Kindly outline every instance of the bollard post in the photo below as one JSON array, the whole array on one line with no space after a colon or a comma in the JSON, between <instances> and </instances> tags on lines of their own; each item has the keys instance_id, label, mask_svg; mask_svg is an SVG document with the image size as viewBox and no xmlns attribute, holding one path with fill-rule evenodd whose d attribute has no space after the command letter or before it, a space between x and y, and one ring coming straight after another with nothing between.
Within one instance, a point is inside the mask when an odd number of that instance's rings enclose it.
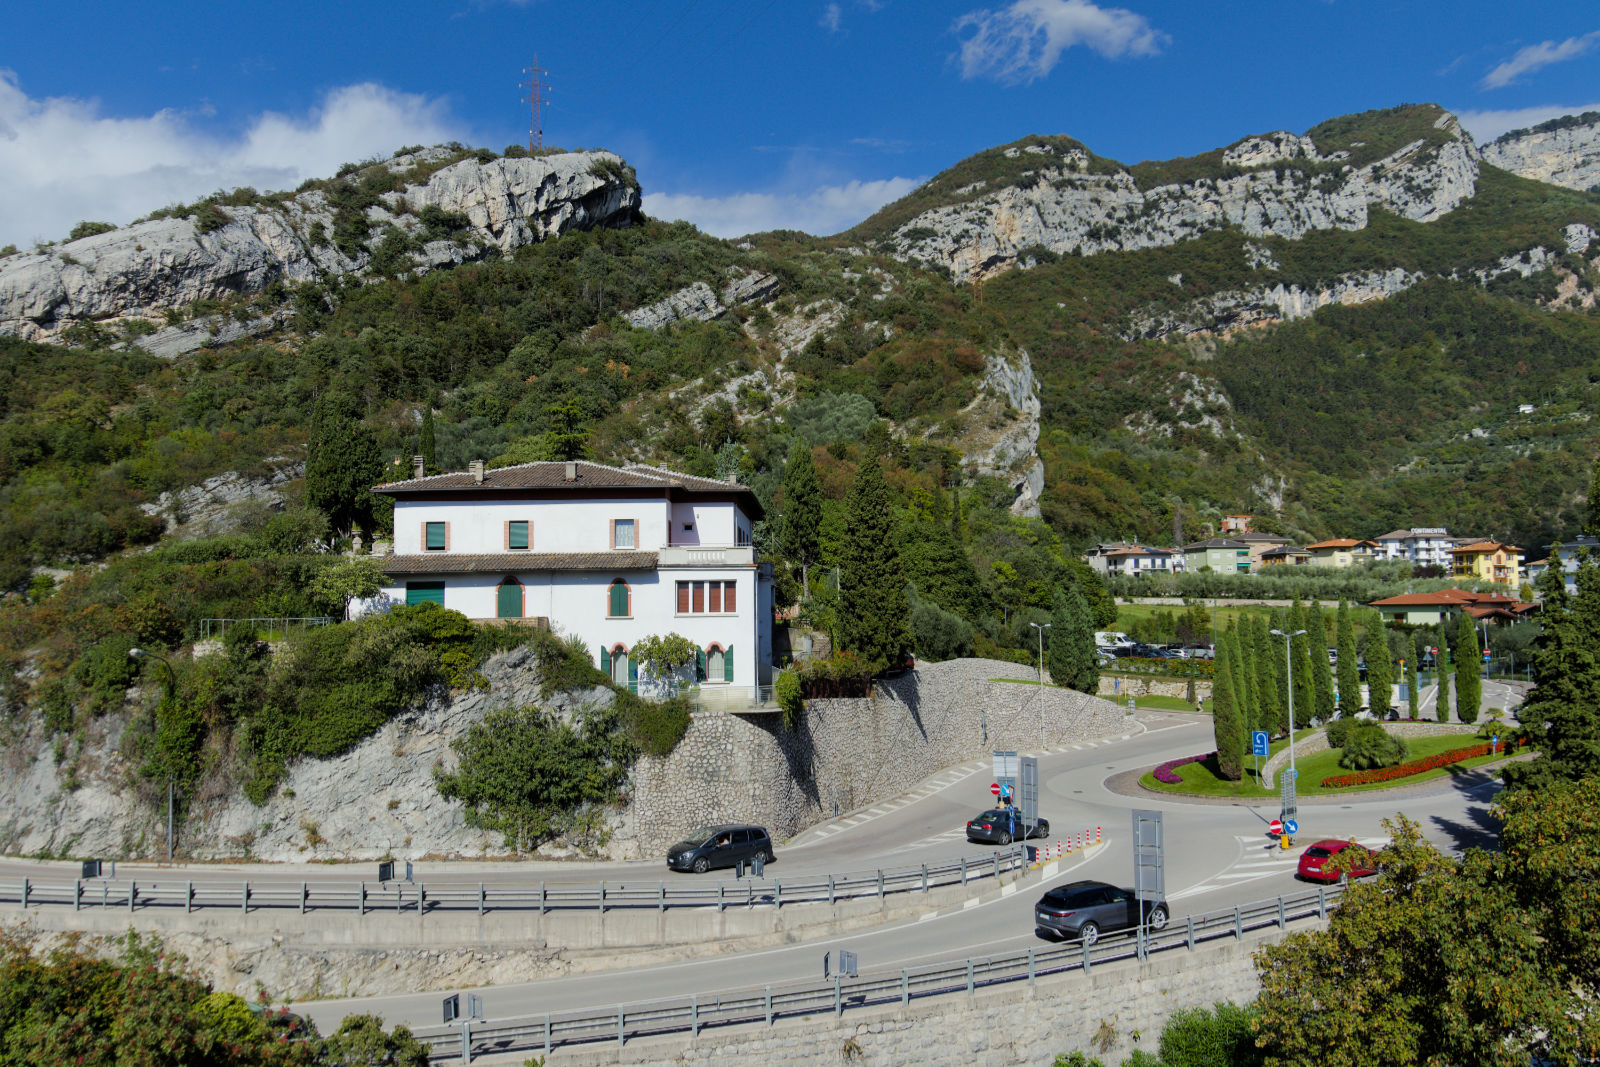
<instances>
[{"instance_id":1,"label":"bollard post","mask_svg":"<svg viewBox=\"0 0 1600 1067\"><path fill-rule=\"evenodd\" d=\"M1195 945L1195 934L1194 919L1192 915L1187 918L1187 946L1190 952L1194 951Z\"/></svg>"},{"instance_id":2,"label":"bollard post","mask_svg":"<svg viewBox=\"0 0 1600 1067\"><path fill-rule=\"evenodd\" d=\"M539 914L542 915L546 912L546 888L545 884L542 880L539 884Z\"/></svg>"},{"instance_id":3,"label":"bollard post","mask_svg":"<svg viewBox=\"0 0 1600 1067\"><path fill-rule=\"evenodd\" d=\"M306 911L306 907L308 891L308 883L302 882L300 886L299 911L303 916Z\"/></svg>"},{"instance_id":4,"label":"bollard post","mask_svg":"<svg viewBox=\"0 0 1600 1067\"><path fill-rule=\"evenodd\" d=\"M834 982L835 1002L834 1006L836 1017L842 1016L842 975L835 974Z\"/></svg>"},{"instance_id":5,"label":"bollard post","mask_svg":"<svg viewBox=\"0 0 1600 1067\"><path fill-rule=\"evenodd\" d=\"M1082 969L1087 976L1091 971L1091 949L1088 944L1084 944L1081 949L1082 953Z\"/></svg>"},{"instance_id":6,"label":"bollard post","mask_svg":"<svg viewBox=\"0 0 1600 1067\"><path fill-rule=\"evenodd\" d=\"M478 885L478 914L480 918L484 915L485 909L485 886L481 881Z\"/></svg>"},{"instance_id":7,"label":"bollard post","mask_svg":"<svg viewBox=\"0 0 1600 1067\"><path fill-rule=\"evenodd\" d=\"M599 911L603 916L605 909L605 882L603 879L599 884L599 894L598 905Z\"/></svg>"},{"instance_id":8,"label":"bollard post","mask_svg":"<svg viewBox=\"0 0 1600 1067\"><path fill-rule=\"evenodd\" d=\"M418 882L417 909L417 913L420 918L423 914L425 909L425 884Z\"/></svg>"},{"instance_id":9,"label":"bollard post","mask_svg":"<svg viewBox=\"0 0 1600 1067\"><path fill-rule=\"evenodd\" d=\"M470 1032L471 1022L469 1018L462 1021L461 1039L462 1043L462 1062L469 1065L471 1061L471 1053Z\"/></svg>"},{"instance_id":10,"label":"bollard post","mask_svg":"<svg viewBox=\"0 0 1600 1067\"><path fill-rule=\"evenodd\" d=\"M961 862L961 883L964 887L968 881L968 862L967 857L963 856Z\"/></svg>"},{"instance_id":11,"label":"bollard post","mask_svg":"<svg viewBox=\"0 0 1600 1067\"><path fill-rule=\"evenodd\" d=\"M1280 930L1286 929L1286 912L1284 899L1280 896L1278 899L1278 915Z\"/></svg>"},{"instance_id":12,"label":"bollard post","mask_svg":"<svg viewBox=\"0 0 1600 1067\"><path fill-rule=\"evenodd\" d=\"M241 907L242 913L248 914L249 888L247 879L242 882Z\"/></svg>"},{"instance_id":13,"label":"bollard post","mask_svg":"<svg viewBox=\"0 0 1600 1067\"><path fill-rule=\"evenodd\" d=\"M764 987L764 995L766 1022L769 1027L773 1024L772 997L771 988L770 984Z\"/></svg>"},{"instance_id":14,"label":"bollard post","mask_svg":"<svg viewBox=\"0 0 1600 1067\"><path fill-rule=\"evenodd\" d=\"M360 884L359 892L358 915L364 916L367 893L364 879Z\"/></svg>"},{"instance_id":15,"label":"bollard post","mask_svg":"<svg viewBox=\"0 0 1600 1067\"><path fill-rule=\"evenodd\" d=\"M617 1014L617 1041L620 1048L624 1043L624 1035L625 1013L624 1006L619 1004Z\"/></svg>"},{"instance_id":16,"label":"bollard post","mask_svg":"<svg viewBox=\"0 0 1600 1067\"><path fill-rule=\"evenodd\" d=\"M1236 906L1234 909L1236 933L1236 940L1242 940L1243 934L1242 913L1240 907Z\"/></svg>"},{"instance_id":17,"label":"bollard post","mask_svg":"<svg viewBox=\"0 0 1600 1067\"><path fill-rule=\"evenodd\" d=\"M25 911L28 905L30 891L30 880L25 877L22 880L21 895L21 905Z\"/></svg>"},{"instance_id":18,"label":"bollard post","mask_svg":"<svg viewBox=\"0 0 1600 1067\"><path fill-rule=\"evenodd\" d=\"M725 909L725 900L724 896L725 884L719 881L717 888L717 905L719 913Z\"/></svg>"},{"instance_id":19,"label":"bollard post","mask_svg":"<svg viewBox=\"0 0 1600 1067\"><path fill-rule=\"evenodd\" d=\"M833 874L829 874L828 879L828 901L831 906L835 903L835 882Z\"/></svg>"},{"instance_id":20,"label":"bollard post","mask_svg":"<svg viewBox=\"0 0 1600 1067\"><path fill-rule=\"evenodd\" d=\"M81 903L82 885L81 879L75 880L74 897L74 911L80 910Z\"/></svg>"},{"instance_id":21,"label":"bollard post","mask_svg":"<svg viewBox=\"0 0 1600 1067\"><path fill-rule=\"evenodd\" d=\"M878 896L880 900L884 898L884 875L881 867L877 872L877 878Z\"/></svg>"},{"instance_id":22,"label":"bollard post","mask_svg":"<svg viewBox=\"0 0 1600 1067\"><path fill-rule=\"evenodd\" d=\"M544 1042L545 1056L547 1059L551 1052L552 1040L552 1034L551 1015L547 1013L544 1020Z\"/></svg>"},{"instance_id":23,"label":"bollard post","mask_svg":"<svg viewBox=\"0 0 1600 1067\"><path fill-rule=\"evenodd\" d=\"M1318 888L1319 918L1326 919L1327 915L1326 892L1326 886Z\"/></svg>"},{"instance_id":24,"label":"bollard post","mask_svg":"<svg viewBox=\"0 0 1600 1067\"><path fill-rule=\"evenodd\" d=\"M773 902L775 909L781 910L782 899L781 882L775 879L774 882L774 895Z\"/></svg>"},{"instance_id":25,"label":"bollard post","mask_svg":"<svg viewBox=\"0 0 1600 1067\"><path fill-rule=\"evenodd\" d=\"M690 1012L690 1022L691 1038L698 1037L698 1004L696 995L691 995Z\"/></svg>"},{"instance_id":26,"label":"bollard post","mask_svg":"<svg viewBox=\"0 0 1600 1067\"><path fill-rule=\"evenodd\" d=\"M902 1007L908 1007L909 1003L909 973L908 969L902 968L901 975L901 993Z\"/></svg>"},{"instance_id":27,"label":"bollard post","mask_svg":"<svg viewBox=\"0 0 1600 1067\"><path fill-rule=\"evenodd\" d=\"M997 882L1001 874L1000 857L998 849L994 854L993 858L994 864L994 876Z\"/></svg>"},{"instance_id":28,"label":"bollard post","mask_svg":"<svg viewBox=\"0 0 1600 1067\"><path fill-rule=\"evenodd\" d=\"M664 912L666 908L664 881L658 882L658 911Z\"/></svg>"},{"instance_id":29,"label":"bollard post","mask_svg":"<svg viewBox=\"0 0 1600 1067\"><path fill-rule=\"evenodd\" d=\"M1028 980L1030 987L1035 986L1036 972L1035 949L1031 946L1028 950Z\"/></svg>"},{"instance_id":30,"label":"bollard post","mask_svg":"<svg viewBox=\"0 0 1600 1067\"><path fill-rule=\"evenodd\" d=\"M136 892L136 882L130 880L130 887L128 895L128 909L131 914L135 910Z\"/></svg>"},{"instance_id":31,"label":"bollard post","mask_svg":"<svg viewBox=\"0 0 1600 1067\"><path fill-rule=\"evenodd\" d=\"M194 897L193 881L186 881L185 907L186 913L190 913L192 909Z\"/></svg>"},{"instance_id":32,"label":"bollard post","mask_svg":"<svg viewBox=\"0 0 1600 1067\"><path fill-rule=\"evenodd\" d=\"M973 996L975 992L974 965L973 960L969 957L967 961L966 973L967 975L967 990L969 997Z\"/></svg>"},{"instance_id":33,"label":"bollard post","mask_svg":"<svg viewBox=\"0 0 1600 1067\"><path fill-rule=\"evenodd\" d=\"M925 862L921 867L922 881L922 891L925 895L928 891L929 887L927 866Z\"/></svg>"},{"instance_id":34,"label":"bollard post","mask_svg":"<svg viewBox=\"0 0 1600 1067\"><path fill-rule=\"evenodd\" d=\"M109 882L102 881L102 906L103 910L108 909L109 905Z\"/></svg>"}]
</instances>

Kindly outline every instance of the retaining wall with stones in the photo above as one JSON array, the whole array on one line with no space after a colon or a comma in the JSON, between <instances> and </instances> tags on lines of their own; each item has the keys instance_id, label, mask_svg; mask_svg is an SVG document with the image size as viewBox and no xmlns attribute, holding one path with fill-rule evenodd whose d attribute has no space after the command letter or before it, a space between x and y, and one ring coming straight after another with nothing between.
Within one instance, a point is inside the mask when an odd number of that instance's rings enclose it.
<instances>
[{"instance_id":1,"label":"retaining wall with stones","mask_svg":"<svg viewBox=\"0 0 1600 1067\"><path fill-rule=\"evenodd\" d=\"M780 714L697 713L685 737L668 757L641 759L633 771L631 804L616 826L609 850L618 858L652 858L695 826L720 822L753 822L765 825L779 842L827 818L901 794L935 772L1005 749L1036 753L1042 740L1050 747L1127 734L1137 729L1120 706L1072 690L995 680L1018 678L1019 666L999 661L963 659L923 665L898 677L877 681L872 698L807 700L802 722L793 731L785 728Z\"/></svg>"}]
</instances>

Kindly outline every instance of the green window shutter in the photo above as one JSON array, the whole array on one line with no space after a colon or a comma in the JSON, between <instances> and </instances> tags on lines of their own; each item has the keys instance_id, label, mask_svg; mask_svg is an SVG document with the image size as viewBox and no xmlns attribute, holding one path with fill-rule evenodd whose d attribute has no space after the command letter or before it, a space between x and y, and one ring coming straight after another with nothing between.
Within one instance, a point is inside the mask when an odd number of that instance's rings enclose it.
<instances>
[{"instance_id":1,"label":"green window shutter","mask_svg":"<svg viewBox=\"0 0 1600 1067\"><path fill-rule=\"evenodd\" d=\"M529 549L528 521L522 520L520 521L510 521L508 531L508 548L513 549Z\"/></svg>"},{"instance_id":2,"label":"green window shutter","mask_svg":"<svg viewBox=\"0 0 1600 1067\"><path fill-rule=\"evenodd\" d=\"M499 618L523 618L523 587L514 583L507 582L498 586L497 607L497 614Z\"/></svg>"},{"instance_id":3,"label":"green window shutter","mask_svg":"<svg viewBox=\"0 0 1600 1067\"><path fill-rule=\"evenodd\" d=\"M609 650L602 648L600 654L600 670L609 677L611 673L611 656Z\"/></svg>"},{"instance_id":4,"label":"green window shutter","mask_svg":"<svg viewBox=\"0 0 1600 1067\"><path fill-rule=\"evenodd\" d=\"M407 582L406 587L406 604L410 606L426 602L432 602L442 607L444 603L444 594L445 582Z\"/></svg>"},{"instance_id":5,"label":"green window shutter","mask_svg":"<svg viewBox=\"0 0 1600 1067\"><path fill-rule=\"evenodd\" d=\"M444 550L446 546L446 524L442 522L430 522L425 524L426 538L424 547L428 550Z\"/></svg>"},{"instance_id":6,"label":"green window shutter","mask_svg":"<svg viewBox=\"0 0 1600 1067\"><path fill-rule=\"evenodd\" d=\"M728 646L724 651L723 657L724 675L724 681L730 683L734 680L734 662L732 646Z\"/></svg>"},{"instance_id":7,"label":"green window shutter","mask_svg":"<svg viewBox=\"0 0 1600 1067\"><path fill-rule=\"evenodd\" d=\"M636 685L638 676L636 661L630 655L628 663L628 673L630 685Z\"/></svg>"},{"instance_id":8,"label":"green window shutter","mask_svg":"<svg viewBox=\"0 0 1600 1067\"><path fill-rule=\"evenodd\" d=\"M612 584L610 588L609 616L614 617L624 617L628 615L628 592L626 586L619 581Z\"/></svg>"},{"instance_id":9,"label":"green window shutter","mask_svg":"<svg viewBox=\"0 0 1600 1067\"><path fill-rule=\"evenodd\" d=\"M697 658L697 681L706 681L708 676L707 654L704 649L698 649L696 654Z\"/></svg>"}]
</instances>

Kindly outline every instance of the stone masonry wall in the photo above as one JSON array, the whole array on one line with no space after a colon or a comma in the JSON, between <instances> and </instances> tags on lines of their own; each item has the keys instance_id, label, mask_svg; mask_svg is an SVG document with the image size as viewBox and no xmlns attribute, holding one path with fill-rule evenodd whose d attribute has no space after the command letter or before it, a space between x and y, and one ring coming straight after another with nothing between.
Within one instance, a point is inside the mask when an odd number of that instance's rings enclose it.
<instances>
[{"instance_id":1,"label":"stone masonry wall","mask_svg":"<svg viewBox=\"0 0 1600 1067\"><path fill-rule=\"evenodd\" d=\"M618 858L650 858L698 824L751 821L765 825L779 842L824 819L903 793L920 780L945 768L984 756L996 749L1039 751L1042 701L1044 740L1049 747L1126 734L1133 730L1122 709L1107 701L1074 691L994 680L1018 677L1018 665L981 659L964 659L924 665L897 678L879 680L872 698L807 700L803 724L787 732L778 714L697 714L680 745L667 758L644 758L634 767L632 800L613 837L610 850Z\"/></svg>"}]
</instances>

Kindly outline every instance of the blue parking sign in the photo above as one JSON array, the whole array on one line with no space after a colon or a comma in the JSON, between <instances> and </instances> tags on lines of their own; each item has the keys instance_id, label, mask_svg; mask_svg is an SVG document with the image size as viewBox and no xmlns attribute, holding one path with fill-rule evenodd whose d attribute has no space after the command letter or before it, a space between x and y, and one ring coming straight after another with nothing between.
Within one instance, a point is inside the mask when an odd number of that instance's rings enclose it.
<instances>
[{"instance_id":1,"label":"blue parking sign","mask_svg":"<svg viewBox=\"0 0 1600 1067\"><path fill-rule=\"evenodd\" d=\"M1261 730L1252 731L1252 755L1259 756L1267 756L1269 752L1269 736L1267 731Z\"/></svg>"}]
</instances>

